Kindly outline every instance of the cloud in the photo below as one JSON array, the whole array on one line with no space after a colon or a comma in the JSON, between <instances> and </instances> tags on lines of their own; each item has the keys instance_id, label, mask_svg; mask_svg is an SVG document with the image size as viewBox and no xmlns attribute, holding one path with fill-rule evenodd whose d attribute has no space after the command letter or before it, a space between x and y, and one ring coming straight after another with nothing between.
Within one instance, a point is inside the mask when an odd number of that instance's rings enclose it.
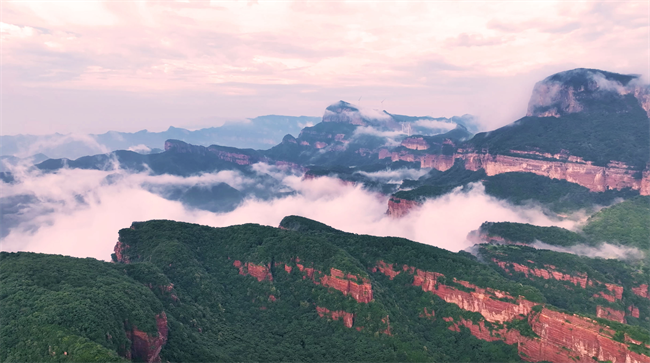
<instances>
[{"instance_id":1,"label":"cloud","mask_svg":"<svg viewBox=\"0 0 650 363\"><path fill-rule=\"evenodd\" d=\"M559 71L582 66L626 73L646 72L647 66L637 52L647 44L647 19L644 3L626 2L613 6L605 4L548 2L503 4L495 3L432 2L422 3L384 2L370 5L359 3L298 4L294 2L261 2L253 7L238 2L219 2L218 6L204 2L124 2L98 1L91 4L56 7L52 3L6 2L3 9L9 15L2 26L3 48L3 86L12 91L5 93L3 133L35 133L44 131L104 133L108 124L127 132L173 124L182 128L207 117L252 117L263 114L321 115L323 100L363 98L363 102L377 108L384 98L391 112L406 114L484 114L489 106L509 111L520 106L520 90L502 90L499 86L526 78L525 92L528 96L533 82L549 75L548 70ZM496 125L512 122L513 118L489 121ZM447 38L460 45L449 50Z\"/></svg>"},{"instance_id":2,"label":"cloud","mask_svg":"<svg viewBox=\"0 0 650 363\"><path fill-rule=\"evenodd\" d=\"M138 145L132 146L127 149L127 150L139 153L147 153L151 151L151 149L145 145L144 144L140 144Z\"/></svg>"},{"instance_id":3,"label":"cloud","mask_svg":"<svg viewBox=\"0 0 650 363\"><path fill-rule=\"evenodd\" d=\"M405 179L417 180L422 176L427 174L431 169L411 169L401 168L403 169L391 170L388 169L371 173L360 171L356 173L366 176L371 179L385 183L401 183Z\"/></svg>"},{"instance_id":4,"label":"cloud","mask_svg":"<svg viewBox=\"0 0 650 363\"><path fill-rule=\"evenodd\" d=\"M598 246L591 246L582 244L569 247L564 247L552 245L539 241L535 241L531 246L538 249L541 249L567 253L594 258L618 259L623 260L640 260L644 258L644 252L634 247L605 243Z\"/></svg>"},{"instance_id":5,"label":"cloud","mask_svg":"<svg viewBox=\"0 0 650 363\"><path fill-rule=\"evenodd\" d=\"M445 43L449 46L452 47L460 46L465 47L478 47L485 46L498 45L502 44L507 41L500 37L485 37L478 34L474 34L460 33L457 37L453 38L448 38Z\"/></svg>"},{"instance_id":6,"label":"cloud","mask_svg":"<svg viewBox=\"0 0 650 363\"><path fill-rule=\"evenodd\" d=\"M400 145L401 141L406 135L406 133L399 131L381 131L373 127L369 126L360 126L362 127L357 127L351 137L351 142L365 135L368 135L383 138L385 139L384 144L385 146L392 147Z\"/></svg>"},{"instance_id":7,"label":"cloud","mask_svg":"<svg viewBox=\"0 0 650 363\"><path fill-rule=\"evenodd\" d=\"M95 258L109 260L119 229L128 227L132 222L154 219L169 219L219 227L245 223L257 223L276 227L285 215L299 215L314 219L348 232L385 236L398 236L456 251L462 250L472 244L465 236L486 221L508 221L570 227L571 222L560 222L549 219L538 209L512 206L486 195L481 185L477 184L467 192L457 191L426 203L402 219L395 219L386 215L387 196L367 191L360 186L342 185L339 180L325 177L304 181L300 175L283 174L282 185L297 192L284 197L268 200L248 199L232 212L219 214L185 208L181 203L167 200L143 187L143 180L160 185L177 182L194 183L225 181L238 186L238 175L223 173L199 176L194 179L136 174L123 174L107 183L108 171L64 169L57 173L24 175L20 183L11 186L3 185L2 196L28 194L34 195L41 203L29 221L13 229L0 243L3 251L29 251ZM271 167L261 165L259 171L268 170L279 173Z\"/></svg>"},{"instance_id":8,"label":"cloud","mask_svg":"<svg viewBox=\"0 0 650 363\"><path fill-rule=\"evenodd\" d=\"M443 132L449 131L454 129L457 125L455 123L435 120L419 119L413 123L417 126L435 130L444 130Z\"/></svg>"}]
</instances>

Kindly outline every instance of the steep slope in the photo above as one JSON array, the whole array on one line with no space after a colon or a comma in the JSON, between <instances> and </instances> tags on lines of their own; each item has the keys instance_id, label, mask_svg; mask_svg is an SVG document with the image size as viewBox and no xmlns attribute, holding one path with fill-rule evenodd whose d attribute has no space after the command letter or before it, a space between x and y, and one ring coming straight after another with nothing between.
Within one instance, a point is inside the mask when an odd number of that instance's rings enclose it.
<instances>
[{"instance_id":1,"label":"steep slope","mask_svg":"<svg viewBox=\"0 0 650 363\"><path fill-rule=\"evenodd\" d=\"M600 210L589 218L579 233L556 227L542 227L526 224L503 222L505 223L484 223L473 236L482 242L502 244L531 244L537 241L559 246L572 246L578 244L584 244L592 246L597 246L605 242L611 244L639 249L643 253L650 253L650 196L639 196ZM637 256L641 259L645 256Z\"/></svg>"},{"instance_id":2,"label":"steep slope","mask_svg":"<svg viewBox=\"0 0 650 363\"><path fill-rule=\"evenodd\" d=\"M495 267L480 262L467 253L455 253L397 238L382 238L344 233L317 222L295 216L284 218L279 228L250 225L214 228L169 221L138 222L121 231L113 258L116 264L58 256L18 253L1 255L1 306L3 310L2 357L19 361L60 359L61 355L103 360L124 358L149 361L292 360L329 361L549 361L604 361L649 362L650 335L642 329L561 311L546 303L543 290L512 280ZM56 333L53 339L27 333L50 330L78 333L80 343L71 347L66 336ZM46 301L23 292L33 290ZM642 319L648 309L639 304ZM88 355L98 349L97 356Z\"/></svg>"},{"instance_id":3,"label":"steep slope","mask_svg":"<svg viewBox=\"0 0 650 363\"><path fill-rule=\"evenodd\" d=\"M9 253L1 252L0 257L0 360L5 361L35 362L40 361L125 361L120 357L143 361L159 362L158 353L166 341L168 331L167 320L162 303L149 288L128 276L135 271L132 267L117 266L91 259L78 259L62 256L27 253Z\"/></svg>"},{"instance_id":4,"label":"steep slope","mask_svg":"<svg viewBox=\"0 0 650 363\"><path fill-rule=\"evenodd\" d=\"M427 154L426 151L393 153L392 160L420 161L422 167L431 167L440 171L447 171L459 160L464 161L464 168L471 171L484 171L487 177L516 173L526 173L568 182L563 186L557 184L552 188L566 190L566 194L574 194L572 183L597 193L613 190L621 190L627 199L631 196L630 191L636 191L642 195L650 195L650 121L648 114L650 107L648 85L641 85L638 76L623 75L591 69L577 69L552 75L536 85L529 103L528 115L510 125L493 131L476 134L471 140L461 143L448 152L439 154ZM496 189L503 189L499 185L503 180L495 184Z\"/></svg>"},{"instance_id":5,"label":"steep slope","mask_svg":"<svg viewBox=\"0 0 650 363\"><path fill-rule=\"evenodd\" d=\"M596 259L565 253L536 249L524 246L501 245L479 245L476 253L506 278L538 288L547 298L550 304L569 311L629 324L646 327L650 318L650 301L639 292L650 283L650 276L648 268L613 259Z\"/></svg>"},{"instance_id":6,"label":"steep slope","mask_svg":"<svg viewBox=\"0 0 650 363\"><path fill-rule=\"evenodd\" d=\"M628 200L613 206L602 210L589 218L586 225L583 229L584 233L591 239L595 241L615 243L639 248L650 253L650 196L642 196Z\"/></svg>"}]
</instances>

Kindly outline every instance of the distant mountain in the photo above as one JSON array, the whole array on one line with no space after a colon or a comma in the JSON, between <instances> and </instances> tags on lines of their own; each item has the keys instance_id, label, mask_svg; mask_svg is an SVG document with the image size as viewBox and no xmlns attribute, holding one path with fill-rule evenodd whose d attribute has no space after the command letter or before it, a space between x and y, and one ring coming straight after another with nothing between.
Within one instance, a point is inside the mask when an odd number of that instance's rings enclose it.
<instances>
[{"instance_id":1,"label":"distant mountain","mask_svg":"<svg viewBox=\"0 0 650 363\"><path fill-rule=\"evenodd\" d=\"M75 159L83 156L119 150L129 150L146 154L162 149L165 141L169 139L175 139L198 145L206 145L219 144L233 147L266 149L280 142L285 134L298 134L302 128L317 123L321 118L304 116L297 117L289 116L268 115L254 118L245 123L227 123L219 127L206 128L194 131L173 127L163 132L151 132L144 130L133 133L110 131L103 134L92 135L59 134L38 136L30 135L0 136L0 148L2 155L20 155L28 156L38 153L42 153L54 158L62 158Z\"/></svg>"},{"instance_id":2,"label":"distant mountain","mask_svg":"<svg viewBox=\"0 0 650 363\"><path fill-rule=\"evenodd\" d=\"M472 237L483 243L530 245L539 242L554 246L569 247L580 244L597 247L605 243L615 246L639 249L642 253L634 258L650 260L650 196L638 196L603 209L592 215L578 231L570 231L557 227L542 227L526 224L505 222L497 223L484 223Z\"/></svg>"},{"instance_id":3,"label":"distant mountain","mask_svg":"<svg viewBox=\"0 0 650 363\"><path fill-rule=\"evenodd\" d=\"M520 246L477 246L476 257L466 252L455 253L399 238L366 236L342 232L318 222L296 216L285 217L277 228L249 224L218 228L168 221L135 222L120 232L111 263L53 255L26 253L0 253L0 315L4 321L0 330L0 361L118 361L122 359L151 362L276 361L419 361L559 362L579 361L647 362L650 358L650 332L643 327L650 313L648 275L618 261L601 261Z\"/></svg>"},{"instance_id":4,"label":"distant mountain","mask_svg":"<svg viewBox=\"0 0 650 363\"><path fill-rule=\"evenodd\" d=\"M430 167L443 172L452 168L460 161L466 171L486 173L468 181L445 179L444 184L433 179L420 181L426 186L419 186L415 183L405 183L405 187L418 189L396 193L391 206L395 215L402 215L419 203L411 201L439 195L453 188L472 181L485 180L486 192L491 190L509 200L519 202L527 200L537 201L556 211L569 211L585 207L585 201L612 201L615 196L628 198L637 194L650 195L650 107L650 86L641 84L638 75L624 75L592 69L576 69L553 75L536 84L528 106L528 115L510 125L488 132L480 132L470 139L447 148L446 152L432 155L426 152L403 151L391 154L393 160L420 161L422 167ZM410 144L411 149L418 150L425 139ZM578 186L588 189L592 194L578 190ZM542 178L535 178L530 175L535 174ZM609 197L599 195L609 193Z\"/></svg>"}]
</instances>

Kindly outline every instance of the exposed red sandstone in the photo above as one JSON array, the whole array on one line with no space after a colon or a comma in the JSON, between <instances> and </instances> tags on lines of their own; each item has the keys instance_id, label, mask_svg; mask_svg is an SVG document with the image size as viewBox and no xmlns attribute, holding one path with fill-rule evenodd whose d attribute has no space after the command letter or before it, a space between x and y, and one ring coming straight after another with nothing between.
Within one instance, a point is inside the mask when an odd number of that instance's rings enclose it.
<instances>
[{"instance_id":1,"label":"exposed red sandstone","mask_svg":"<svg viewBox=\"0 0 650 363\"><path fill-rule=\"evenodd\" d=\"M415 155L405 151L399 152L394 152L390 154L392 161L420 161L422 168L434 168L441 171L447 170L453 166L456 158L464 160L466 169L476 171L483 168L488 176L492 176L509 172L527 172L555 179L565 180L585 187L594 192L601 192L611 189L618 189L629 188L639 191L641 195L650 195L650 170L644 171L640 180L635 177L636 171L620 161L612 161L605 167L593 165L590 161L584 161L582 158L562 153L553 155L531 151L510 150L515 153L523 156L491 155L487 153L477 153L470 150L460 152L453 155L432 154ZM559 161L542 160L522 157L526 155L542 156L557 159ZM411 206L406 207L396 207L400 212L393 216L400 217L406 214ZM387 153L380 149L379 158L387 157ZM392 198L389 202L389 211L395 206L391 206Z\"/></svg>"},{"instance_id":2,"label":"exposed red sandstone","mask_svg":"<svg viewBox=\"0 0 650 363\"><path fill-rule=\"evenodd\" d=\"M139 360L151 363L159 363L161 360L159 355L162 348L167 341L168 331L167 319L166 314L163 312L155 316L157 328L157 336L151 336L133 326L131 330L126 332L127 337L131 342L131 349L127 357L129 359Z\"/></svg>"},{"instance_id":3,"label":"exposed red sandstone","mask_svg":"<svg viewBox=\"0 0 650 363\"><path fill-rule=\"evenodd\" d=\"M320 280L320 283L324 286L330 287L340 291L345 295L351 295L357 302L364 303L368 303L373 300L372 286L368 280L362 280L361 284L351 280L357 280L357 276L351 275L343 276L342 271L331 267L330 275L323 275Z\"/></svg>"},{"instance_id":4,"label":"exposed red sandstone","mask_svg":"<svg viewBox=\"0 0 650 363\"><path fill-rule=\"evenodd\" d=\"M594 362L594 357L599 361L624 362L650 362L650 357L629 351L627 345L611 339L614 333L611 329L604 327L589 319L566 314L547 309L543 309L539 314L531 314L528 318L528 322L533 330L540 338L522 336L518 330L502 328L490 331L483 322L476 323L462 318L450 326L450 330L459 331L460 326L466 326L473 335L480 339L488 341L502 340L508 344L517 344L519 353L525 361L578 362Z\"/></svg>"},{"instance_id":5,"label":"exposed red sandstone","mask_svg":"<svg viewBox=\"0 0 650 363\"><path fill-rule=\"evenodd\" d=\"M400 199L402 198L391 197L389 200L387 214L392 217L399 218L405 215L412 209L421 205L419 202L410 200Z\"/></svg>"},{"instance_id":6,"label":"exposed red sandstone","mask_svg":"<svg viewBox=\"0 0 650 363\"><path fill-rule=\"evenodd\" d=\"M425 150L429 149L430 145L421 137L408 137L401 142L401 146L414 150Z\"/></svg>"},{"instance_id":7,"label":"exposed red sandstone","mask_svg":"<svg viewBox=\"0 0 650 363\"><path fill-rule=\"evenodd\" d=\"M648 284L642 284L641 286L635 287L632 288L632 292L638 296L650 299L650 296L648 286L649 288Z\"/></svg>"},{"instance_id":8,"label":"exposed red sandstone","mask_svg":"<svg viewBox=\"0 0 650 363\"><path fill-rule=\"evenodd\" d=\"M317 306L316 305L316 309L320 317L326 317L330 318L335 321L342 317L344 324L347 328L352 328L354 321L354 314L346 312L342 310L336 311L330 311L329 309Z\"/></svg>"},{"instance_id":9,"label":"exposed red sandstone","mask_svg":"<svg viewBox=\"0 0 650 363\"><path fill-rule=\"evenodd\" d=\"M239 269L239 275L250 275L256 278L260 282L267 279L272 282L273 277L270 271L270 266L257 265L249 262L243 263L236 259L233 263L234 266Z\"/></svg>"},{"instance_id":10,"label":"exposed red sandstone","mask_svg":"<svg viewBox=\"0 0 650 363\"><path fill-rule=\"evenodd\" d=\"M602 361L634 363L650 362L650 357L630 351L625 344L613 340L614 331L588 318L559 312L544 308L538 314L531 309L536 304L521 297L513 298L513 303L495 299L505 296L511 297L508 293L489 289L483 289L465 281L453 280L465 287L475 289L471 292L462 291L438 282L444 275L436 272L424 271L407 266L402 271L414 271L413 284L440 297L448 303L453 303L465 310L480 313L490 323L503 323L526 316L531 328L540 338L524 337L516 330L509 330L502 328L490 331L483 322L476 323L461 318L449 328L458 332L461 325L469 328L472 334L480 339L491 341L502 340L509 344L517 344L521 357L526 361L577 362L593 362L593 356ZM397 275L393 265L380 260L374 269L392 277ZM616 311L609 311L602 309L609 317L615 317ZM454 322L452 317L442 317L446 322Z\"/></svg>"},{"instance_id":11,"label":"exposed red sandstone","mask_svg":"<svg viewBox=\"0 0 650 363\"><path fill-rule=\"evenodd\" d=\"M372 270L372 272L377 272L377 270L386 275L389 276L390 280L391 280L401 272L399 271L395 271L392 264L387 264L383 261L379 261L376 266Z\"/></svg>"},{"instance_id":12,"label":"exposed red sandstone","mask_svg":"<svg viewBox=\"0 0 650 363\"><path fill-rule=\"evenodd\" d=\"M610 308L598 305L596 311L597 313L597 317L615 321L622 323L626 323L625 318L625 312Z\"/></svg>"},{"instance_id":13,"label":"exposed red sandstone","mask_svg":"<svg viewBox=\"0 0 650 363\"><path fill-rule=\"evenodd\" d=\"M117 262L123 263L127 264L130 263L129 257L125 254L125 250L129 248L130 248L130 246L120 241L118 241L115 246L114 249L114 254L115 252Z\"/></svg>"},{"instance_id":14,"label":"exposed red sandstone","mask_svg":"<svg viewBox=\"0 0 650 363\"><path fill-rule=\"evenodd\" d=\"M639 318L639 310L636 306L632 304L633 305L628 306L627 312L628 310L628 315L637 318Z\"/></svg>"},{"instance_id":15,"label":"exposed red sandstone","mask_svg":"<svg viewBox=\"0 0 650 363\"><path fill-rule=\"evenodd\" d=\"M360 303L368 303L373 300L372 286L369 280L352 274L345 274L340 270L331 267L329 275L323 273L310 267L306 267L302 264L298 263L301 259L295 258L296 266L303 275L304 280L309 279L318 284L335 289L341 292L345 295L350 296ZM257 265L249 262L243 263L236 259L233 264L239 271L239 275L250 275L256 277L258 281L268 280L273 282L273 277L270 271L270 266ZM292 267L280 262L276 262L275 267L284 264L285 271L291 273Z\"/></svg>"},{"instance_id":16,"label":"exposed red sandstone","mask_svg":"<svg viewBox=\"0 0 650 363\"><path fill-rule=\"evenodd\" d=\"M424 312L418 316L428 318L435 318L435 311L433 310L430 311L432 312L428 312L426 307L424 307Z\"/></svg>"}]
</instances>

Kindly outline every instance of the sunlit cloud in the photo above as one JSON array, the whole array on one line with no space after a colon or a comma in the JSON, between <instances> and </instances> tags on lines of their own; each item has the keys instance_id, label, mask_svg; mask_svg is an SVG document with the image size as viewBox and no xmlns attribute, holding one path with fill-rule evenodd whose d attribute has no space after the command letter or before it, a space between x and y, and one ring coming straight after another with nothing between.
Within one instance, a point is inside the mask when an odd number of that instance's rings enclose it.
<instances>
[{"instance_id":1,"label":"sunlit cloud","mask_svg":"<svg viewBox=\"0 0 650 363\"><path fill-rule=\"evenodd\" d=\"M535 3L357 2L159 2L149 1L127 2L98 1L94 2L5 2L2 26L4 94L11 90L3 109L3 133L42 133L46 124L61 131L105 132L109 123L124 131L185 126L207 117L252 117L264 114L319 115L325 106L338 99L355 100L362 96L367 106L378 109L385 99L384 108L396 114L448 116L470 113L480 116L483 124L492 128L512 121L525 113L526 101L535 82L555 72L577 67L594 67L622 73L647 73L647 59L638 52L647 46L647 4L631 2L611 4L539 2Z\"/></svg>"}]
</instances>

